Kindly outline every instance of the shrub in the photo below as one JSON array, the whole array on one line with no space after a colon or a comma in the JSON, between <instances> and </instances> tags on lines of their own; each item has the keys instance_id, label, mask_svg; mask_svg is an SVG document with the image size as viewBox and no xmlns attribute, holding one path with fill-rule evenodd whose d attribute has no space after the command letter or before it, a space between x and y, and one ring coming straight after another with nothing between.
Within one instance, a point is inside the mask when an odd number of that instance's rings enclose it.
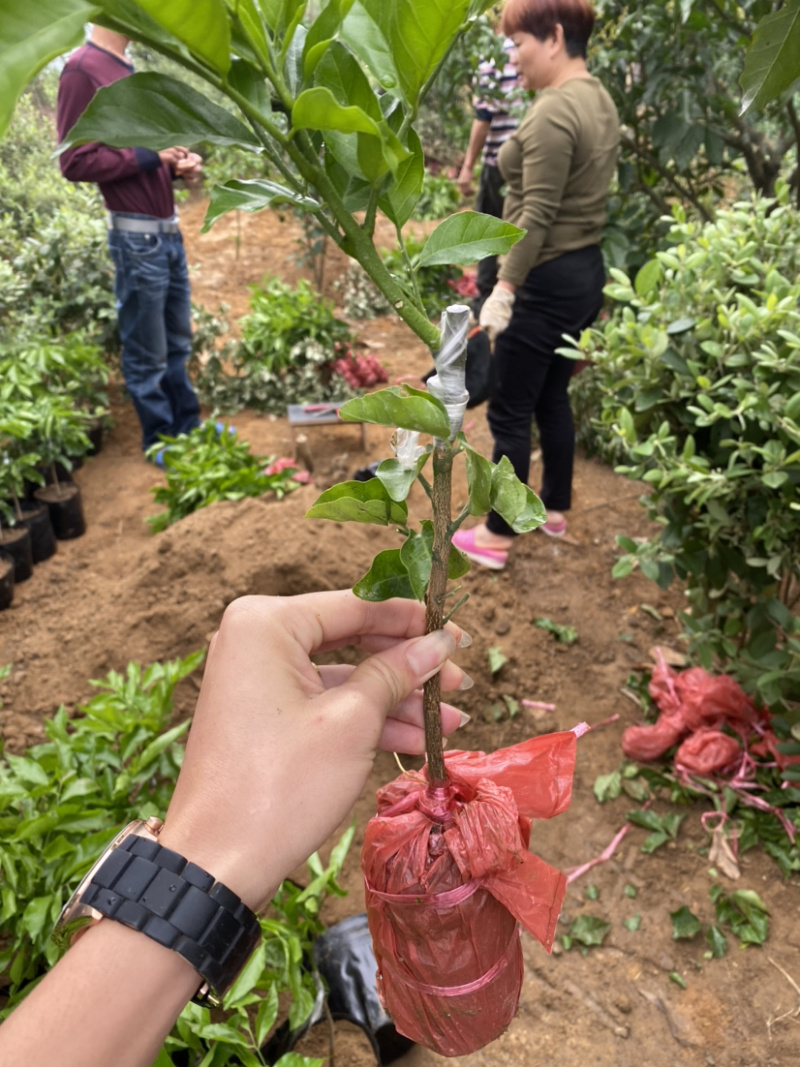
<instances>
[{"instance_id":1,"label":"shrub","mask_svg":"<svg viewBox=\"0 0 800 1067\"><path fill-rule=\"evenodd\" d=\"M257 497L273 491L278 499L301 484L295 478L297 467L285 467L268 474L266 469L275 457L265 457L252 454L247 444L239 441L237 435L226 430L219 434L213 422L209 421L189 434L174 438L165 438L147 451L150 458L161 452L167 482L166 486L157 486L152 490L156 503L165 505L166 510L146 519L154 532L159 532L195 511L217 501Z\"/></svg>"},{"instance_id":2,"label":"shrub","mask_svg":"<svg viewBox=\"0 0 800 1067\"><path fill-rule=\"evenodd\" d=\"M336 357L336 344L349 341L349 326L334 316L332 304L322 298L304 279L294 288L268 276L260 286L251 286L251 311L241 322L242 340L230 354L229 371L225 353L214 353L195 379L200 396L217 410L234 411L247 406L266 413L285 414L287 405L293 403L341 401L355 395L341 377L332 373L331 365Z\"/></svg>"},{"instance_id":3,"label":"shrub","mask_svg":"<svg viewBox=\"0 0 800 1067\"><path fill-rule=\"evenodd\" d=\"M800 699L800 627L795 609L800 598L800 295L800 219L782 191L778 199L737 203L707 224L689 222L678 208L669 236L671 247L643 266L633 281L616 269L606 292L619 305L599 329L586 330L578 345L581 355L597 361L593 380L599 388L594 428L601 437L613 440L622 473L648 484L647 511L662 529L643 544L622 538L623 555L614 572L621 577L636 567L665 588L675 576L685 580L690 608L682 618L691 647L705 667L724 665L770 708L786 708Z\"/></svg>"}]
</instances>

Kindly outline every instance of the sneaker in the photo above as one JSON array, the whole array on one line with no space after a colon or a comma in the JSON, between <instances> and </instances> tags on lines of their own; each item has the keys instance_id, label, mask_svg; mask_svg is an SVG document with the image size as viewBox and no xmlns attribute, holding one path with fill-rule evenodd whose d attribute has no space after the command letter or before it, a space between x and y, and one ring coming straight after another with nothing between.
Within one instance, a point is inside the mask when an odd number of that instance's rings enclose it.
<instances>
[{"instance_id":1,"label":"sneaker","mask_svg":"<svg viewBox=\"0 0 800 1067\"><path fill-rule=\"evenodd\" d=\"M557 539L563 538L567 531L567 523L565 519L557 521L547 521L538 528L549 537Z\"/></svg>"},{"instance_id":2,"label":"sneaker","mask_svg":"<svg viewBox=\"0 0 800 1067\"><path fill-rule=\"evenodd\" d=\"M489 569L500 570L504 568L508 559L508 551L480 547L475 544L475 532L472 528L468 530L459 530L453 535L452 542L453 546L463 553L467 558Z\"/></svg>"}]
</instances>

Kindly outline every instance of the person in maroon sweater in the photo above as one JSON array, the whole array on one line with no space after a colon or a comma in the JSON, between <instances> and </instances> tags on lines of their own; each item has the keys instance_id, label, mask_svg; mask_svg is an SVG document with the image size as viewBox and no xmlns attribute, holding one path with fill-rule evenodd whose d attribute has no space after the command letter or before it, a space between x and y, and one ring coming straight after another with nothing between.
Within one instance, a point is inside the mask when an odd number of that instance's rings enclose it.
<instances>
[{"instance_id":1,"label":"person in maroon sweater","mask_svg":"<svg viewBox=\"0 0 800 1067\"><path fill-rule=\"evenodd\" d=\"M73 147L60 155L61 171L69 181L97 183L108 211L108 243L116 270L115 286L125 381L141 424L143 450L165 437L186 433L200 424L200 406L188 375L187 364L191 351L191 303L189 275L172 192L173 179L182 177L189 185L199 181L203 162L198 155L179 145L157 152L139 147L118 149L96 142ZM134 73L126 54L128 37L95 25L87 43L70 56L61 75L58 98L57 125L59 140L63 140L99 89Z\"/></svg>"}]
</instances>

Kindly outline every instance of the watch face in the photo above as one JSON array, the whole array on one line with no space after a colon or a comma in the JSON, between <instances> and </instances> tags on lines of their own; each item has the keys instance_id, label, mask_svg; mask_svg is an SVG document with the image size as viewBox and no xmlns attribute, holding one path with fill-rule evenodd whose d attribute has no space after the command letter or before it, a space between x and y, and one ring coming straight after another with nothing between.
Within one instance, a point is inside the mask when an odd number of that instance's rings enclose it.
<instances>
[{"instance_id":1,"label":"watch face","mask_svg":"<svg viewBox=\"0 0 800 1067\"><path fill-rule=\"evenodd\" d=\"M81 896L110 853L118 847L120 843L133 834L141 835L141 831L145 826L145 821L140 819L127 824L115 837L88 871L64 906L51 936L54 942L63 949L68 947L76 933L92 922L101 918L101 914L90 907L80 903ZM156 836L146 830L146 836Z\"/></svg>"}]
</instances>

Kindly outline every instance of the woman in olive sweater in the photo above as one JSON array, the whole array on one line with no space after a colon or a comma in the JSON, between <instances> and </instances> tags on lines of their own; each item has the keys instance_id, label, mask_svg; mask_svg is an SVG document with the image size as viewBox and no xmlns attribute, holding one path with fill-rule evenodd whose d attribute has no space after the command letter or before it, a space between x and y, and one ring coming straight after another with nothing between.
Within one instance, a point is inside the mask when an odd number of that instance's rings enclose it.
<instances>
[{"instance_id":1,"label":"woman in olive sweater","mask_svg":"<svg viewBox=\"0 0 800 1067\"><path fill-rule=\"evenodd\" d=\"M483 307L480 321L495 344L497 385L487 413L494 440L494 461L507 455L521 481L528 481L532 418L536 419L540 435L544 468L541 495L549 516L543 531L557 537L567 532L564 513L570 506L575 436L567 389L574 363L555 351L564 344L563 334L578 335L600 312L605 275L599 244L605 219L609 185L616 166L619 142L619 121L614 103L599 81L588 73L585 59L587 42L594 24L594 13L588 0L509 0L504 10L502 28L515 44L511 57L523 87L537 94L521 125L500 151L498 165L508 185L503 218L527 232L501 261L497 285ZM474 561L496 570L504 566L515 533L494 511L483 524L458 533L453 542Z\"/></svg>"}]
</instances>

